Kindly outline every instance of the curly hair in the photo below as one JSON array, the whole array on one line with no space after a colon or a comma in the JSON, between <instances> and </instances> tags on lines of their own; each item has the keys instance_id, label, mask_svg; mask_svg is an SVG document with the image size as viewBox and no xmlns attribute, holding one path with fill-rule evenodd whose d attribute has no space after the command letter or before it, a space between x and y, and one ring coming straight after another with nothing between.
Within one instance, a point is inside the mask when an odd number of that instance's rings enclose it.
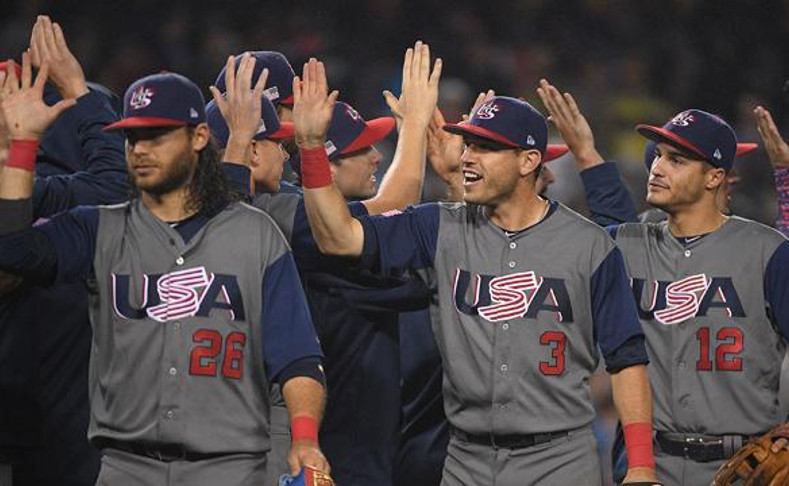
<instances>
[{"instance_id":1,"label":"curly hair","mask_svg":"<svg viewBox=\"0 0 789 486\"><path fill-rule=\"evenodd\" d=\"M221 152L211 137L205 147L198 152L197 165L188 186L188 193L184 208L189 212L193 212L210 217L223 209L228 203L243 200L243 195L232 190L221 167ZM140 190L132 181L130 198L135 199L140 196ZM195 126L186 126L187 133L190 138L194 135Z\"/></svg>"},{"instance_id":2,"label":"curly hair","mask_svg":"<svg viewBox=\"0 0 789 486\"><path fill-rule=\"evenodd\" d=\"M210 216L221 210L227 204L241 199L240 195L231 190L220 164L221 160L220 152L214 141L210 139L208 143L198 154L197 166L190 183L186 206L187 210ZM193 135L193 128L189 126L189 136Z\"/></svg>"}]
</instances>

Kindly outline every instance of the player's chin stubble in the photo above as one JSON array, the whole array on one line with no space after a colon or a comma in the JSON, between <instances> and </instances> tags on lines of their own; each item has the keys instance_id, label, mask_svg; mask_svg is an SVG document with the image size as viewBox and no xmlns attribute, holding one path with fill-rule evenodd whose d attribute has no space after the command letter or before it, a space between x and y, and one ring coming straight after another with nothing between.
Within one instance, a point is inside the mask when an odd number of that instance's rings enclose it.
<instances>
[{"instance_id":1,"label":"player's chin stubble","mask_svg":"<svg viewBox=\"0 0 789 486\"><path fill-rule=\"evenodd\" d=\"M152 195L159 196L170 193L187 185L193 176L196 164L197 155L186 149L178 154L170 164L160 168L160 177L150 180L150 177L137 177L132 172L132 181L137 188Z\"/></svg>"}]
</instances>

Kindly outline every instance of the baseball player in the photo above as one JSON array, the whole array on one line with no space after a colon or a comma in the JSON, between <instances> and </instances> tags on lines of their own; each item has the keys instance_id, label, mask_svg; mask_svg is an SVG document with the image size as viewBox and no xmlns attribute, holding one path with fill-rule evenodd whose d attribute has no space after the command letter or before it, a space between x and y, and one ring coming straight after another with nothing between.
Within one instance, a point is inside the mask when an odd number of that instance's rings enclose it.
<instances>
[{"instance_id":1,"label":"baseball player","mask_svg":"<svg viewBox=\"0 0 789 486\"><path fill-rule=\"evenodd\" d=\"M647 356L619 252L603 230L560 205L537 196L533 186L546 148L547 126L544 117L524 101L498 96L476 110L468 123L445 127L464 134L463 167L466 205L428 204L397 215L353 219L331 181L323 144L336 93L328 96L323 66L314 59L304 68L304 78L294 89L294 123L301 152L307 214L317 242L324 253L354 257L385 274L400 268L435 268L438 281L436 336L444 370L444 401L452 433L441 484L599 484L601 480L590 426L594 414L588 395L588 378L597 365L599 343L613 377L616 404L627 428L628 452L635 455L627 481L655 481L652 456L650 394L645 367Z\"/></svg>"},{"instance_id":2,"label":"baseball player","mask_svg":"<svg viewBox=\"0 0 789 486\"><path fill-rule=\"evenodd\" d=\"M328 389L327 409L321 431L321 443L332 466L332 474L340 485L392 484L394 450L400 418L400 385L397 324L398 311L427 306L427 294L421 282L395 276L382 278L369 272L353 271L346 260L327 258L319 253L306 220L303 197L297 194L261 194L252 203L272 215L291 244L325 354ZM374 145L394 128L395 120L389 117L366 121L350 105L338 103L334 109L331 128L325 149L332 161L332 171L336 180L341 181L349 210L356 214L377 214L419 201L424 170L424 141L425 129L437 99L441 62L430 73L429 47L420 42L406 52L403 70L403 95L393 110L403 118L395 157L378 190L373 176L381 157ZM248 175L239 179L241 189L248 185ZM281 158L273 157L269 163L281 165Z\"/></svg>"},{"instance_id":3,"label":"baseball player","mask_svg":"<svg viewBox=\"0 0 789 486\"><path fill-rule=\"evenodd\" d=\"M88 292L81 283L62 283L45 288L23 281L11 293L0 296L0 332L3 337L0 351L2 402L0 440L12 448L9 459L13 464L13 485L94 485L101 461L98 452L87 441L89 406L87 379L91 337L88 315ZM117 96L102 86L87 82L77 59L71 54L60 26L45 16L39 16L32 30L30 51L32 64L38 68L44 60L50 66L49 81L44 90L44 102L51 106L63 99L77 99L76 105L62 114L43 134L36 157L32 220L47 217L80 204L120 203L128 197L129 187L123 151L123 138L118 134L102 133L101 128L117 120L114 107ZM41 416L26 419L15 413L17 409L26 414L37 411ZM0 138L5 138L6 126L0 122ZM103 141L100 146L92 142L98 139Z\"/></svg>"},{"instance_id":4,"label":"baseball player","mask_svg":"<svg viewBox=\"0 0 789 486\"><path fill-rule=\"evenodd\" d=\"M293 262L281 233L265 214L233 201L223 182L216 152L205 123L204 101L199 89L185 77L171 73L144 77L131 85L124 98L124 119L106 128L125 130L129 171L140 196L121 206L76 209L37 227L0 238L0 269L35 281L46 282L87 277L91 293L91 321L94 327L91 375L91 422L89 438L105 455L97 484L258 484L263 481L268 438L268 380L279 380L292 417L293 441L290 457L293 473L303 464L329 470L316 441L324 394L319 348ZM40 99L47 69L45 64L32 87L29 63L25 57L21 87L3 100L3 111L14 138L2 182L0 197L9 198L21 192L34 160L32 147L61 105L48 109ZM245 104L262 95L262 82L251 88L252 59L239 70L240 85L228 97ZM260 114L237 127L251 137L259 125Z\"/></svg>"},{"instance_id":5,"label":"baseball player","mask_svg":"<svg viewBox=\"0 0 789 486\"><path fill-rule=\"evenodd\" d=\"M283 145L292 135L292 127L288 128L288 121L280 123L279 114L287 118L290 112L289 106L293 98L286 93L292 89L293 70L285 57L281 53L267 51L256 51L229 57L211 90L214 98L207 107L207 121L215 139L223 151L223 170L230 181L241 178L244 185L241 189L244 194L248 192L247 185L251 184L251 194L264 193L300 193L299 188L282 180L283 164L287 158L287 152L283 152ZM233 85L242 60L249 57L255 60L255 68L252 74L252 83L263 82L265 89L260 101L255 100L254 106L261 109L261 125L253 140L231 140L229 130L220 109L229 85ZM289 414L279 384L271 383L271 448L268 454L266 483L277 483L280 476L289 471L288 454L290 447Z\"/></svg>"},{"instance_id":6,"label":"baseball player","mask_svg":"<svg viewBox=\"0 0 789 486\"><path fill-rule=\"evenodd\" d=\"M274 105L279 120L287 123L292 120L292 84L295 73L290 63L282 53L275 51L252 51L248 52L256 61L252 81L256 82L265 69L268 78L265 83L264 96ZM281 139L282 144L294 165L298 165L298 151L292 139ZM273 389L273 412L286 417L284 405L275 385ZM232 64L228 63L218 74L215 83L216 88L220 93L225 91L226 83L226 73ZM281 178L278 192L295 193L300 193L299 187ZM234 62L236 70L242 54L234 56ZM276 419L273 423L275 434L280 434ZM286 425L282 430L282 434L288 434ZM266 190L259 190L255 192L277 192ZM283 424L287 425L287 419ZM272 450L276 451L276 447Z\"/></svg>"},{"instance_id":7,"label":"baseball player","mask_svg":"<svg viewBox=\"0 0 789 486\"><path fill-rule=\"evenodd\" d=\"M661 223L630 223L610 228L626 263L651 359L650 376L654 393L654 421L658 475L666 484L709 485L720 465L751 437L763 434L783 420L778 405L779 375L789 333L789 310L786 305L789 288L789 242L778 232L760 224L721 212L719 194L738 150L734 132L723 119L700 110L684 110L661 127L638 125L638 132L656 143L655 157L650 170L647 202L667 213L668 219ZM545 95L552 118L562 133L589 128L572 99L550 86Z\"/></svg>"},{"instance_id":8,"label":"baseball player","mask_svg":"<svg viewBox=\"0 0 789 486\"><path fill-rule=\"evenodd\" d=\"M449 437L449 427L444 410L441 387L443 372L439 351L436 343L429 309L401 313L399 325L400 338L401 382L401 426L395 471L395 485L432 484L440 483ZM461 202L463 193L462 166L460 160L463 148L462 136L449 133L442 128L446 125L442 112L436 109L428 131L427 146L428 158L435 172L449 187L447 201ZM548 162L566 153L569 148L565 145L548 145L544 162ZM553 176L545 165L537 183L537 190L540 194L553 182ZM429 289L435 289L435 271L418 271L413 278L421 278ZM493 90L480 94L470 113L495 96Z\"/></svg>"}]
</instances>

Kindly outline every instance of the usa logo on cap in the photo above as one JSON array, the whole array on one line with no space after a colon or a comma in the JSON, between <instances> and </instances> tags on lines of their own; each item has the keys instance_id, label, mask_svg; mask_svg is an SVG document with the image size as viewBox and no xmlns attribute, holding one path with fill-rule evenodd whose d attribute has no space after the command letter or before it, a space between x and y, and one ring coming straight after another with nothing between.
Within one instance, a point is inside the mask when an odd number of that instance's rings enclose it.
<instances>
[{"instance_id":1,"label":"usa logo on cap","mask_svg":"<svg viewBox=\"0 0 789 486\"><path fill-rule=\"evenodd\" d=\"M730 170L738 151L737 139L732 127L720 117L698 109L690 109L675 115L671 120L661 127L643 124L637 125L636 130L643 136L657 143L666 143L682 150L717 167Z\"/></svg>"},{"instance_id":2,"label":"usa logo on cap","mask_svg":"<svg viewBox=\"0 0 789 486\"><path fill-rule=\"evenodd\" d=\"M107 126L105 130L129 129L134 128L196 125L206 121L205 102L202 93L195 83L183 76L175 73L160 73L142 78L136 81L128 88L124 97L124 110L123 119Z\"/></svg>"},{"instance_id":3,"label":"usa logo on cap","mask_svg":"<svg viewBox=\"0 0 789 486\"><path fill-rule=\"evenodd\" d=\"M455 134L485 138L508 146L526 149L535 149L545 155L547 146L547 124L543 115L537 110L524 100L503 96L496 96L476 110L468 121L455 124L446 124L443 129Z\"/></svg>"},{"instance_id":4,"label":"usa logo on cap","mask_svg":"<svg viewBox=\"0 0 789 486\"><path fill-rule=\"evenodd\" d=\"M134 109L140 109L149 106L151 102L151 98L154 94L152 90L143 86L141 86L132 93L131 98L129 104Z\"/></svg>"}]
</instances>

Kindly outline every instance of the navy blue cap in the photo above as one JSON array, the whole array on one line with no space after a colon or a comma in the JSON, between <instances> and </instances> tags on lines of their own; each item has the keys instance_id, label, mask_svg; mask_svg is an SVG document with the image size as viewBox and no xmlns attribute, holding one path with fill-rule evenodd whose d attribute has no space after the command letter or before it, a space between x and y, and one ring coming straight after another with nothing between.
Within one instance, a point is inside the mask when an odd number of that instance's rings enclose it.
<instances>
[{"instance_id":1,"label":"navy blue cap","mask_svg":"<svg viewBox=\"0 0 789 486\"><path fill-rule=\"evenodd\" d=\"M462 135L471 135L491 140L511 147L537 150L544 155L546 152L548 127L544 116L537 110L524 100L503 96L497 96L482 105L473 113L468 121L455 124L447 124L443 128L451 133Z\"/></svg>"},{"instance_id":2,"label":"navy blue cap","mask_svg":"<svg viewBox=\"0 0 789 486\"><path fill-rule=\"evenodd\" d=\"M712 165L726 170L730 170L737 152L737 140L734 131L722 118L698 109L690 109L676 115L662 127L640 124L636 128L639 134L655 142L669 144L708 162Z\"/></svg>"},{"instance_id":3,"label":"navy blue cap","mask_svg":"<svg viewBox=\"0 0 789 486\"><path fill-rule=\"evenodd\" d=\"M326 146L327 156L331 159L335 159L342 155L350 153L371 146L387 136L395 128L396 122L393 117L383 117L367 121L351 106L343 102L336 102L334 109L331 124L327 134Z\"/></svg>"},{"instance_id":4,"label":"navy blue cap","mask_svg":"<svg viewBox=\"0 0 789 486\"><path fill-rule=\"evenodd\" d=\"M280 122L273 104L264 96L261 105L261 122L258 131L254 136L254 140L258 140L271 139L276 140L290 138L294 137L294 127L292 123L286 122ZM220 148L225 148L229 138L229 128L215 101L211 100L206 107L206 112L207 122L214 138Z\"/></svg>"},{"instance_id":5,"label":"navy blue cap","mask_svg":"<svg viewBox=\"0 0 789 486\"><path fill-rule=\"evenodd\" d=\"M197 125L206 121L205 106L205 101L199 88L190 79L175 73L162 73L144 77L134 82L127 90L124 97L124 109L123 118L118 122L108 125L104 130L111 130L150 127Z\"/></svg>"},{"instance_id":6,"label":"navy blue cap","mask_svg":"<svg viewBox=\"0 0 789 486\"><path fill-rule=\"evenodd\" d=\"M655 141L650 140L645 147L644 158L644 162L648 170L650 170L655 158L655 150L657 145ZM748 154L758 149L758 143L737 143L736 152L737 157Z\"/></svg>"},{"instance_id":7,"label":"navy blue cap","mask_svg":"<svg viewBox=\"0 0 789 486\"><path fill-rule=\"evenodd\" d=\"M275 51L252 51L248 52L256 61L252 77L252 85L255 85L263 70L267 68L269 72L264 93L275 106L282 104L290 106L293 104L293 94L292 85L295 73L292 67L284 55ZM216 79L215 86L222 92L226 91L225 79L226 67L223 67ZM242 54L235 56L235 65L237 70Z\"/></svg>"}]
</instances>

